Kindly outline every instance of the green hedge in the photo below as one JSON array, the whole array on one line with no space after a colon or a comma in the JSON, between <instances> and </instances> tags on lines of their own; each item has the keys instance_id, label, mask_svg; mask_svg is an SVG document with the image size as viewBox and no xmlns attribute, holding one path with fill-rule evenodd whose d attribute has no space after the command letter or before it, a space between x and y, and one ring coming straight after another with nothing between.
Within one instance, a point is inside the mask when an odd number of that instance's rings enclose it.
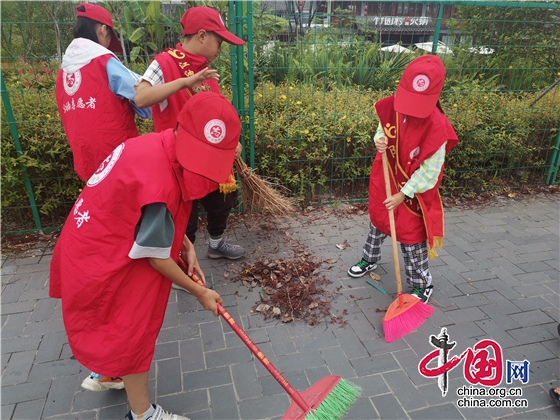
<instances>
[{"instance_id":1,"label":"green hedge","mask_svg":"<svg viewBox=\"0 0 560 420\"><path fill-rule=\"evenodd\" d=\"M394 80L390 89L384 92L375 92L358 89L317 88L303 84L296 85L264 83L255 88L255 168L261 175L273 177L292 191L303 202L366 198L370 167L375 153L372 138L378 124L372 109L374 102L392 93L398 81ZM559 89L553 90L533 107L529 106L536 95L480 90L473 81L471 86L449 87L442 97L443 106L460 139L459 145L446 161L446 175L442 188L444 194L474 195L482 191L521 187L528 184L544 185L551 150L560 125L558 109ZM3 68L11 102L24 154L18 159L3 107L1 133L2 161L2 214L4 231L34 228L20 163L27 168L44 226L57 227L63 222L83 184L73 172L72 158L59 117L54 94L55 63L45 64L41 71L37 71L38 64L21 63L16 68ZM139 130L144 133L152 129L151 121L139 121Z\"/></svg>"},{"instance_id":2,"label":"green hedge","mask_svg":"<svg viewBox=\"0 0 560 420\"><path fill-rule=\"evenodd\" d=\"M372 138L377 126L377 120L373 110L373 103L395 91L375 92L359 90L315 90L302 85L282 85L264 84L257 88L255 94L255 159L260 173L277 178L280 183L286 185L302 200L322 201L359 198L364 197L374 153ZM475 81L468 85L462 84L460 88L451 88L442 95L442 105L461 141L446 161L446 172L441 193L471 196L483 191L522 187L528 185L544 185L551 149L554 145L560 123L558 108L559 88L551 92L531 108L536 95L482 90ZM395 87L399 80L393 80Z\"/></svg>"}]
</instances>

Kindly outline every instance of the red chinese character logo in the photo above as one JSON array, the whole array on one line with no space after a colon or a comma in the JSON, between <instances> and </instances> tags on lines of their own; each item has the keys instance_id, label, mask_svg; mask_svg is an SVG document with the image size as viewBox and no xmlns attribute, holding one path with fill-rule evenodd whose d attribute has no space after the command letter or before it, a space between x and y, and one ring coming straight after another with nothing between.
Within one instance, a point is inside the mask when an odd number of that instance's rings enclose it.
<instances>
[{"instance_id":1,"label":"red chinese character logo","mask_svg":"<svg viewBox=\"0 0 560 420\"><path fill-rule=\"evenodd\" d=\"M213 126L212 128L211 126L210 132L213 138L218 138L221 136L222 132L222 130L220 126Z\"/></svg>"},{"instance_id":2,"label":"red chinese character logo","mask_svg":"<svg viewBox=\"0 0 560 420\"><path fill-rule=\"evenodd\" d=\"M75 82L75 78L73 74L66 74L66 81L68 86L71 87L73 86Z\"/></svg>"},{"instance_id":3,"label":"red chinese character logo","mask_svg":"<svg viewBox=\"0 0 560 420\"><path fill-rule=\"evenodd\" d=\"M466 380L473 385L478 384L485 386L496 386L500 384L502 380L503 369L502 356L502 350L499 344L491 340L485 340L481 341L475 345L473 349L467 349L466 353L466 358L464 368L464 375ZM495 358L491 358L491 353L488 348L492 350Z\"/></svg>"},{"instance_id":4,"label":"red chinese character logo","mask_svg":"<svg viewBox=\"0 0 560 420\"><path fill-rule=\"evenodd\" d=\"M500 384L502 380L503 371L502 352L501 346L493 340L486 339L479 342L472 348L468 348L459 356L454 356L448 360L448 355L451 349L453 349L456 343L450 342L447 333L446 328L442 328L441 333L437 336L430 336L430 342L436 349L425 356L420 362L418 366L419 372L426 377L438 377L438 384L442 392L442 396L446 395L448 386L447 379L448 372L453 369L465 358L464 371L464 377L469 383L474 385L479 384L485 386L496 386ZM433 360L437 360L437 367L427 367Z\"/></svg>"}]
</instances>

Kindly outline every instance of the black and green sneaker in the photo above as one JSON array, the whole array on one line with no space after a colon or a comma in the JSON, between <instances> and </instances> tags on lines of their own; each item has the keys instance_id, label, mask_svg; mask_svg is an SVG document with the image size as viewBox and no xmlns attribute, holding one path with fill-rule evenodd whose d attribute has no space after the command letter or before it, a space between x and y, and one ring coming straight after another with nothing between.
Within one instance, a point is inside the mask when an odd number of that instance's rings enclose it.
<instances>
[{"instance_id":1,"label":"black and green sneaker","mask_svg":"<svg viewBox=\"0 0 560 420\"><path fill-rule=\"evenodd\" d=\"M377 264L375 263L370 263L363 259L361 259L358 263L353 266L348 270L348 274L349 276L357 278L362 276L368 272L373 270L377 268Z\"/></svg>"},{"instance_id":2,"label":"black and green sneaker","mask_svg":"<svg viewBox=\"0 0 560 420\"><path fill-rule=\"evenodd\" d=\"M411 294L413 295L422 301L422 302L427 303L433 292L433 287L434 286L430 285L425 288L413 288Z\"/></svg>"}]
</instances>

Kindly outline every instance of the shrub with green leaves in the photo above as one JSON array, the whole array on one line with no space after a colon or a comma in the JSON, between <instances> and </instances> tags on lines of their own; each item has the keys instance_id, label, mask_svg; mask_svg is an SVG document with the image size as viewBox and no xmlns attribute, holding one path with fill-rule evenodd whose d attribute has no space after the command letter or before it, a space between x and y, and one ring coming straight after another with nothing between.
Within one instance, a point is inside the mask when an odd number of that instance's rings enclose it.
<instances>
[{"instance_id":1,"label":"shrub with green leaves","mask_svg":"<svg viewBox=\"0 0 560 420\"><path fill-rule=\"evenodd\" d=\"M23 153L18 156L8 123L5 107L3 107L1 133L2 159L1 163L2 177L1 191L2 195L2 214L4 229L9 230L29 229L35 227L33 218L29 209L29 202L25 186L22 166L26 168L43 224L47 226L57 226L64 220L71 205L79 193L82 183L74 173L71 153L60 119L52 86L49 82L47 88L37 87L19 88L28 81L24 77L8 85L10 100ZM32 79L31 84L42 83L42 78ZM13 81L8 74L7 80Z\"/></svg>"},{"instance_id":2,"label":"shrub with green leaves","mask_svg":"<svg viewBox=\"0 0 560 420\"><path fill-rule=\"evenodd\" d=\"M394 76L385 80L387 90L379 91L357 86L338 88L336 84L298 83L260 83L255 88L254 150L255 168L258 174L275 178L277 182L289 188L302 203L323 201L366 198L371 166L375 153L372 139L378 124L373 107L374 102L393 93L399 80ZM461 141L446 161L446 174L442 186L443 194L472 195L484 191L544 184L560 121L558 109L559 88L554 89L532 106L537 94L501 91L493 89L477 78L446 82L442 98L443 106ZM1 132L2 160L2 214L4 230L22 230L35 228L21 166L26 168L44 227L57 227L63 223L83 184L74 173L71 153L59 117L54 91L57 63L23 62L15 66L2 66L23 152L22 156L17 155L5 112L3 107ZM140 133L152 132L152 120L136 119ZM245 153L249 156L249 139L245 138ZM224 94L232 96L226 85Z\"/></svg>"},{"instance_id":3,"label":"shrub with green leaves","mask_svg":"<svg viewBox=\"0 0 560 420\"><path fill-rule=\"evenodd\" d=\"M43 226L50 227L60 226L67 216L70 209L84 184L74 172L72 154L61 122L54 91L58 65L55 61L46 62L21 60L13 65L4 64L2 70L5 80L22 153L18 156L4 105L2 109L1 134L1 162L2 182L1 186L3 227L5 231L31 229L35 227L26 188L23 167L28 175ZM152 131L152 120L144 120L139 126L146 132Z\"/></svg>"},{"instance_id":4,"label":"shrub with green leaves","mask_svg":"<svg viewBox=\"0 0 560 420\"><path fill-rule=\"evenodd\" d=\"M373 109L374 102L393 93L394 88L389 91L365 91L359 88L339 90L334 87L330 90L318 89L314 85L298 84L276 86L266 82L255 90L255 162L261 175L278 178L279 183L288 186L301 201L324 201L366 197L369 173L374 156L373 138L378 122ZM531 107L535 94L483 89L478 81L474 80L448 89L442 95L443 106L461 141L446 161L446 174L442 187L442 193L472 196L482 191L497 190L532 185L543 185L560 123L558 111L558 88Z\"/></svg>"}]
</instances>

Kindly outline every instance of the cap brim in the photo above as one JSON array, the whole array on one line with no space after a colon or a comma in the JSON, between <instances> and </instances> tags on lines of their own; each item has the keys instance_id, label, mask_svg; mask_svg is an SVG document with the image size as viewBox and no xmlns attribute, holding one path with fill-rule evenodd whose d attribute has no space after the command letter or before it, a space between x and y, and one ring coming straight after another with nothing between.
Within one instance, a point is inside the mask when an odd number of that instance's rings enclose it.
<instances>
[{"instance_id":1,"label":"cap brim","mask_svg":"<svg viewBox=\"0 0 560 420\"><path fill-rule=\"evenodd\" d=\"M244 45L245 43L246 42L232 33L226 30L220 30L218 31L213 31L218 35L223 38L223 40L230 44L237 45L237 46Z\"/></svg>"},{"instance_id":2,"label":"cap brim","mask_svg":"<svg viewBox=\"0 0 560 420\"><path fill-rule=\"evenodd\" d=\"M110 44L108 48L111 51L118 53L123 52L122 46L120 42L119 38L117 34L113 28L111 28L112 32L112 36Z\"/></svg>"},{"instance_id":3,"label":"cap brim","mask_svg":"<svg viewBox=\"0 0 560 420\"><path fill-rule=\"evenodd\" d=\"M399 85L396 90L394 102L394 109L399 113L419 118L426 118L432 113L435 108L440 95L441 94L437 93L430 95L414 93L407 90L400 85Z\"/></svg>"},{"instance_id":4,"label":"cap brim","mask_svg":"<svg viewBox=\"0 0 560 420\"><path fill-rule=\"evenodd\" d=\"M176 146L177 158L182 167L191 172L198 174L218 183L223 183L227 182L232 171L235 154L235 148L231 149L219 149L198 140L179 125L177 129L177 135Z\"/></svg>"}]
</instances>

